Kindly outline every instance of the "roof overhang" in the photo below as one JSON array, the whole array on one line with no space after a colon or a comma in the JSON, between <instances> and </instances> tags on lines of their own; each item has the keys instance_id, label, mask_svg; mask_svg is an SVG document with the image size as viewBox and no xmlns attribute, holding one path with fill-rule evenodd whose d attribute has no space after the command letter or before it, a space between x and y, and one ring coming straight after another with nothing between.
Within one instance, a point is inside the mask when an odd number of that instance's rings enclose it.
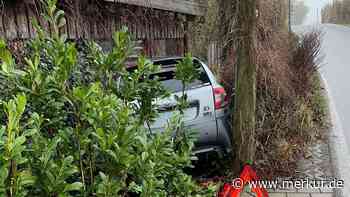
<instances>
[{"instance_id":1,"label":"roof overhang","mask_svg":"<svg viewBox=\"0 0 350 197\"><path fill-rule=\"evenodd\" d=\"M103 0L109 2L121 3L140 6L145 7L163 10L171 11L190 15L199 16L203 16L205 13L207 6L201 3L197 0Z\"/></svg>"}]
</instances>

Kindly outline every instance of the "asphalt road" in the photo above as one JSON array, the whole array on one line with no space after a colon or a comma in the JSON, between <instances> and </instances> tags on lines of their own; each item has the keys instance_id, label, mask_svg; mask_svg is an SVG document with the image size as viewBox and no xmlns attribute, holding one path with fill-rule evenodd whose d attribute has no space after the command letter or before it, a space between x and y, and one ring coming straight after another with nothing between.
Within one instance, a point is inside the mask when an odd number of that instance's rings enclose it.
<instances>
[{"instance_id":1,"label":"asphalt road","mask_svg":"<svg viewBox=\"0 0 350 197\"><path fill-rule=\"evenodd\" d=\"M328 88L334 103L336 112L337 112L341 126L345 135L348 146L350 143L350 28L344 26L329 24L321 25L321 29L324 33L322 45L322 52L325 56L323 65L321 67L321 73L325 80L328 85Z\"/></svg>"}]
</instances>

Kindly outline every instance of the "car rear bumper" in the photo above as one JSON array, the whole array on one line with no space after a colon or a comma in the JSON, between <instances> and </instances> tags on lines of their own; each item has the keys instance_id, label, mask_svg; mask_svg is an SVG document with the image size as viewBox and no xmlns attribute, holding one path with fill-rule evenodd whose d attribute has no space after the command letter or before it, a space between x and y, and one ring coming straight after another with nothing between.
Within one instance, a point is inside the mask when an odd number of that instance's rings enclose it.
<instances>
[{"instance_id":1,"label":"car rear bumper","mask_svg":"<svg viewBox=\"0 0 350 197\"><path fill-rule=\"evenodd\" d=\"M231 131L228 118L227 113L220 113L219 116L203 119L200 121L193 122L190 124L185 124L186 127L194 131L198 134L198 138L195 143L194 153L196 154L210 152L216 152L221 151L223 154L230 153L232 149L231 142ZM152 128L152 132L160 132L164 130L164 128L158 128L156 129Z\"/></svg>"},{"instance_id":2,"label":"car rear bumper","mask_svg":"<svg viewBox=\"0 0 350 197\"><path fill-rule=\"evenodd\" d=\"M223 116L219 118L217 118L218 133L217 142L219 143L226 153L230 153L232 150L232 138L231 125L230 127L228 116Z\"/></svg>"},{"instance_id":3,"label":"car rear bumper","mask_svg":"<svg viewBox=\"0 0 350 197\"><path fill-rule=\"evenodd\" d=\"M204 123L206 124L201 124L201 126L196 125L192 125L191 128L198 130L200 134L199 140L196 144L194 151L195 154L210 152L216 152L220 151L224 154L230 153L232 150L231 139L231 131L228 118L227 116L221 116L215 120ZM211 133L212 135L208 135L206 134Z\"/></svg>"}]
</instances>

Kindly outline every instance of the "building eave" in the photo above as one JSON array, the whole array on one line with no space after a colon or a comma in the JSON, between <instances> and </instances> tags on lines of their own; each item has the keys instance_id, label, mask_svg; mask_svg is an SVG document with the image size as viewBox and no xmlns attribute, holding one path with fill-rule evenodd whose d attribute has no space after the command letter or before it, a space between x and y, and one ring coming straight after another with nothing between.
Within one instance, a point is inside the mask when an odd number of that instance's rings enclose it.
<instances>
[{"instance_id":1,"label":"building eave","mask_svg":"<svg viewBox=\"0 0 350 197\"><path fill-rule=\"evenodd\" d=\"M155 9L171 11L195 16L203 16L205 13L207 6L201 3L197 0L103 0L107 2L121 3L139 6L151 8Z\"/></svg>"}]
</instances>

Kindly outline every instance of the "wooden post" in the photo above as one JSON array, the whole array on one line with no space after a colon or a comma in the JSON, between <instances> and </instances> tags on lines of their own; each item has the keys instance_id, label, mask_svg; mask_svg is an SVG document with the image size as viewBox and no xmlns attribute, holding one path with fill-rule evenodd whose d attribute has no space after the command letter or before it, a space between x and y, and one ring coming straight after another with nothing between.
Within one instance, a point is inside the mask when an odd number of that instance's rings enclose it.
<instances>
[{"instance_id":1,"label":"wooden post","mask_svg":"<svg viewBox=\"0 0 350 197\"><path fill-rule=\"evenodd\" d=\"M291 0L288 0L288 22L289 32L293 31L291 29L291 19L292 21L291 13L292 11Z\"/></svg>"},{"instance_id":2,"label":"wooden post","mask_svg":"<svg viewBox=\"0 0 350 197\"><path fill-rule=\"evenodd\" d=\"M184 54L186 54L189 50L189 39L190 41L189 35L189 31L188 33L189 29L189 25L187 19L184 23Z\"/></svg>"},{"instance_id":3,"label":"wooden post","mask_svg":"<svg viewBox=\"0 0 350 197\"><path fill-rule=\"evenodd\" d=\"M255 49L254 45L256 36L256 0L239 0L237 8L238 9L237 22L238 35L237 36L238 40L237 47L237 59L235 83L235 100L233 120L233 141L235 153L234 157L235 159L233 168L237 173L245 163L254 162L256 145L255 138L255 121L256 99L256 72Z\"/></svg>"},{"instance_id":4,"label":"wooden post","mask_svg":"<svg viewBox=\"0 0 350 197\"><path fill-rule=\"evenodd\" d=\"M5 30L3 28L3 15L4 14L0 13L0 39L4 39L5 37Z\"/></svg>"}]
</instances>

